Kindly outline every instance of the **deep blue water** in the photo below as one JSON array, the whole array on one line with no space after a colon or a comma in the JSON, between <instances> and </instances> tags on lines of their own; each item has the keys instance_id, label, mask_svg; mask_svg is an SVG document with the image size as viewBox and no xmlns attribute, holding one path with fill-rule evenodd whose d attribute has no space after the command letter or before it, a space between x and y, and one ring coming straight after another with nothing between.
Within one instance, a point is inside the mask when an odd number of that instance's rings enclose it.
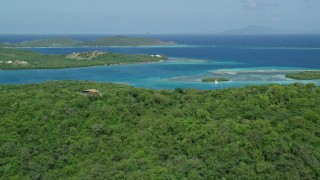
<instances>
[{"instance_id":1,"label":"deep blue water","mask_svg":"<svg viewBox=\"0 0 320 180\"><path fill-rule=\"evenodd\" d=\"M30 48L30 50L50 54L68 54L74 52L81 52L90 50L107 51L131 54L165 54L170 57L169 61L145 64L125 65L64 69L44 70L28 70L8 71L0 70L0 83L5 84L13 84L43 82L49 80L61 80L66 79L89 80L105 82L114 82L130 84L134 86L159 89L172 89L177 87L205 89L211 89L229 87L237 87L252 84L262 84L271 83L286 84L296 82L312 82L320 84L320 81L298 81L285 78L285 74L292 71L300 71L312 69L320 69L320 35L293 35L261 36L229 36L207 35L130 35L137 37L150 37L168 41L174 41L180 44L184 44L187 46L175 47L120 47L68 48ZM68 37L80 40L91 40L106 35L0 35L0 42L19 42L27 40L41 39L51 37ZM212 83L203 83L198 80L204 77L229 77L231 81L215 85Z\"/></svg>"}]
</instances>

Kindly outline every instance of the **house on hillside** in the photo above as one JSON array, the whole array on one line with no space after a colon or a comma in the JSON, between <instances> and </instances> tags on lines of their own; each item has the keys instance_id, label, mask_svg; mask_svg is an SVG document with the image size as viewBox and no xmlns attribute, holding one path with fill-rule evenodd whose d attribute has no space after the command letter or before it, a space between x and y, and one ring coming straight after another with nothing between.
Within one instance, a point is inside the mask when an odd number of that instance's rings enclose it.
<instances>
[{"instance_id":1,"label":"house on hillside","mask_svg":"<svg viewBox=\"0 0 320 180\"><path fill-rule=\"evenodd\" d=\"M85 95L96 95L101 96L101 94L99 90L93 89L86 89L88 90L84 90L82 93Z\"/></svg>"}]
</instances>

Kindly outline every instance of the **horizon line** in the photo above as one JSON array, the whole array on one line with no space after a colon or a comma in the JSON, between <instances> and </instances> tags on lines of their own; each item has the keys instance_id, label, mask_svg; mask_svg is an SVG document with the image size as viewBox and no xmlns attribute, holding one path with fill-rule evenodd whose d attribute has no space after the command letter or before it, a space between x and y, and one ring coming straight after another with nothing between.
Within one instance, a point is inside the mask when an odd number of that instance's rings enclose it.
<instances>
[{"instance_id":1,"label":"horizon line","mask_svg":"<svg viewBox=\"0 0 320 180\"><path fill-rule=\"evenodd\" d=\"M239 36L244 35L242 36L259 35L320 35L320 31L319 33L0 33L0 35L118 35L116 36L123 35L213 35L232 36Z\"/></svg>"}]
</instances>

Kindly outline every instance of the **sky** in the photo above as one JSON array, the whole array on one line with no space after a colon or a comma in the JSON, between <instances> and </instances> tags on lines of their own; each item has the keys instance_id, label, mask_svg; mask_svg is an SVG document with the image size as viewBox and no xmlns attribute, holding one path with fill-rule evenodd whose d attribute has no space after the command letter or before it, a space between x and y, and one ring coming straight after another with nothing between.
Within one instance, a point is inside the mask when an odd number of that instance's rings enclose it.
<instances>
[{"instance_id":1,"label":"sky","mask_svg":"<svg viewBox=\"0 0 320 180\"><path fill-rule=\"evenodd\" d=\"M320 0L1 0L0 11L0 34L146 34L144 33L156 34L217 33L225 30L242 28L248 26L266 26L280 29L285 32L297 31L298 32L320 32Z\"/></svg>"}]
</instances>

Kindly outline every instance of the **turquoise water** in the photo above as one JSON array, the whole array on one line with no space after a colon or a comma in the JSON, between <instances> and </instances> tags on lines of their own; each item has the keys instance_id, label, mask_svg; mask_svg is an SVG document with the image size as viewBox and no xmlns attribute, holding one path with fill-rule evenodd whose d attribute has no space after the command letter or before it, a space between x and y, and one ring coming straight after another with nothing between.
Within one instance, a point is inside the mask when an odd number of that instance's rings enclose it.
<instances>
[{"instance_id":1,"label":"turquoise water","mask_svg":"<svg viewBox=\"0 0 320 180\"><path fill-rule=\"evenodd\" d=\"M259 84L268 84L272 83L281 84L288 84L296 82L300 82L307 83L312 82L320 85L320 81L300 81L285 78L285 74L289 72L300 72L306 70L315 70L320 69L320 36L305 37L295 36L268 37L260 36L262 37L253 36L245 38L237 37L232 37L200 36L158 36L164 40L172 40L185 45L176 47L141 47L137 48L129 47L101 47L79 48L31 48L31 50L43 53L52 54L68 54L74 52L81 52L89 50L107 51L131 54L165 54L170 57L170 60L156 63L91 67L81 68L40 70L0 70L0 84L14 84L37 83L52 80L88 80L93 81L123 83L139 87L158 89L173 89L178 87L185 88L210 89L233 87L241 87L246 85ZM207 77L225 77L231 80L228 82L222 82L218 84L201 82L201 79ZM6 41L11 40L7 36Z\"/></svg>"}]
</instances>

